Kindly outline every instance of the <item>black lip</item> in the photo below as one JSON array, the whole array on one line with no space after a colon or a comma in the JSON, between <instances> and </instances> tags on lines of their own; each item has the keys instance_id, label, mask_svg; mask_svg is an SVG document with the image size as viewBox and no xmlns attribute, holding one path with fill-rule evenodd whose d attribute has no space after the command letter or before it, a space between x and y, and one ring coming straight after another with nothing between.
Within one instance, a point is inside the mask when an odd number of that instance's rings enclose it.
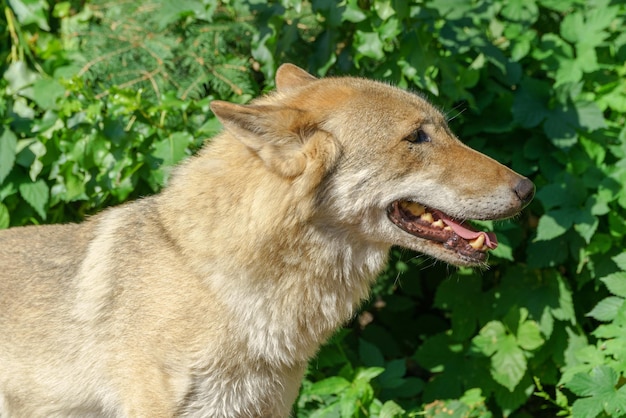
<instances>
[{"instance_id":1,"label":"black lip","mask_svg":"<svg viewBox=\"0 0 626 418\"><path fill-rule=\"evenodd\" d=\"M439 245L458 256L462 259L471 263L481 263L487 260L488 255L486 251L477 250L471 247L469 242L452 231L447 231L439 228L433 227L428 223L402 209L398 201L394 201L387 209L387 216L394 224L404 231L416 237L433 242L435 245Z\"/></svg>"}]
</instances>

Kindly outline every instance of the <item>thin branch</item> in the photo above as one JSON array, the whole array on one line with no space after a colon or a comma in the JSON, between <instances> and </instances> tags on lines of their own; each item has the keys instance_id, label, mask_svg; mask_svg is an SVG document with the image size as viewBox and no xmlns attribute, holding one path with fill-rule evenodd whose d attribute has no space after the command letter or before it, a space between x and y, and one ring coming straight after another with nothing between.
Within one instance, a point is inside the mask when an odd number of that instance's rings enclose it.
<instances>
[{"instance_id":1,"label":"thin branch","mask_svg":"<svg viewBox=\"0 0 626 418\"><path fill-rule=\"evenodd\" d=\"M158 68L149 73L144 71L144 75L140 77L134 79L121 84L117 85L118 88L122 89L133 86L133 85L143 81L149 80L151 83L158 97L160 91L154 79L155 75L160 73L162 69ZM95 96L97 99L101 99L109 94L109 91L107 90Z\"/></svg>"}]
</instances>

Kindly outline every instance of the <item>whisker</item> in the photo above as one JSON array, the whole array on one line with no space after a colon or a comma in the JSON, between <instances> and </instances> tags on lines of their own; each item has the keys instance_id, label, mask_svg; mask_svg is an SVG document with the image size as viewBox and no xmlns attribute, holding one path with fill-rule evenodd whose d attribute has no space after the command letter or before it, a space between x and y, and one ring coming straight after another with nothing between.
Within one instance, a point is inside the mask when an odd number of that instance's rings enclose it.
<instances>
[{"instance_id":1,"label":"whisker","mask_svg":"<svg viewBox=\"0 0 626 418\"><path fill-rule=\"evenodd\" d=\"M465 104L461 103L460 103L454 107L449 111L445 114L448 123L449 123L453 120L459 116L466 110L467 110L467 107L463 107L462 109L458 111L457 110ZM456 113L457 114L449 118L449 114L454 111L458 112Z\"/></svg>"},{"instance_id":2,"label":"whisker","mask_svg":"<svg viewBox=\"0 0 626 418\"><path fill-rule=\"evenodd\" d=\"M400 279L401 272L397 272L394 282L394 286L402 287Z\"/></svg>"}]
</instances>

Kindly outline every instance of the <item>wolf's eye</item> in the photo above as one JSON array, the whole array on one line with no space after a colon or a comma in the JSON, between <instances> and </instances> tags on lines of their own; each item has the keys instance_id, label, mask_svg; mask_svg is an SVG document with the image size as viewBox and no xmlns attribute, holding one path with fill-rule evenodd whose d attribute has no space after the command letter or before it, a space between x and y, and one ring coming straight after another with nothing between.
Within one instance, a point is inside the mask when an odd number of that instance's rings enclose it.
<instances>
[{"instance_id":1,"label":"wolf's eye","mask_svg":"<svg viewBox=\"0 0 626 418\"><path fill-rule=\"evenodd\" d=\"M409 142L412 143L421 143L430 142L431 138L421 129L417 129L410 134L406 137L404 139Z\"/></svg>"}]
</instances>

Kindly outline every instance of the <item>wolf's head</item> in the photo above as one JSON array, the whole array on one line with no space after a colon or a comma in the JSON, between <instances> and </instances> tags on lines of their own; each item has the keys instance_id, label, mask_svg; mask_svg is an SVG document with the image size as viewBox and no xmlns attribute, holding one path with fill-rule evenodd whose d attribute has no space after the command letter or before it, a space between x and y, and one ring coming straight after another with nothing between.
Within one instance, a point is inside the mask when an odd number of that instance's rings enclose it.
<instances>
[{"instance_id":1,"label":"wolf's head","mask_svg":"<svg viewBox=\"0 0 626 418\"><path fill-rule=\"evenodd\" d=\"M210 106L224 126L263 161L268 170L314 190L314 221L322 227L369 242L389 246L396 245L412 249L456 265L476 265L485 262L488 249L496 248L497 242L494 234L475 230L463 221L473 219L482 220L508 218L517 214L534 196L534 187L532 182L486 156L463 145L450 130L443 115L422 97L379 82L351 77L317 79L296 66L285 64L279 68L276 79L277 91L248 105L239 105L216 101Z\"/></svg>"}]
</instances>

